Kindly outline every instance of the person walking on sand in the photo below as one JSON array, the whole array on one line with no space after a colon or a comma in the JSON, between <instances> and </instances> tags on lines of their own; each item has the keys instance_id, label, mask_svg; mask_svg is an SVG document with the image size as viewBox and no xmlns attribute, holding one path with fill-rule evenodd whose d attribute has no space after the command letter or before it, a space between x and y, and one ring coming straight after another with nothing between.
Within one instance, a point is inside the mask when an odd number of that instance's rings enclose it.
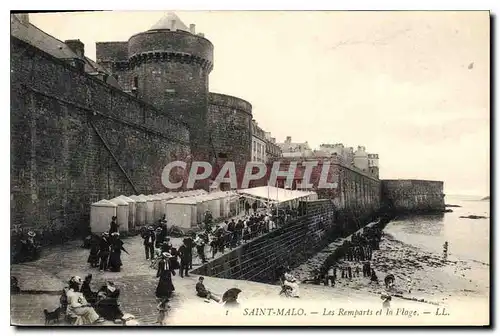
<instances>
[{"instance_id":1,"label":"person walking on sand","mask_svg":"<svg viewBox=\"0 0 500 336\"><path fill-rule=\"evenodd\" d=\"M374 270L373 269L371 270L370 283L374 283L378 284L378 278Z\"/></svg>"},{"instance_id":2,"label":"person walking on sand","mask_svg":"<svg viewBox=\"0 0 500 336\"><path fill-rule=\"evenodd\" d=\"M407 285L408 293L411 293L412 289L412 281L410 277L408 277L407 280Z\"/></svg>"},{"instance_id":3,"label":"person walking on sand","mask_svg":"<svg viewBox=\"0 0 500 336\"><path fill-rule=\"evenodd\" d=\"M448 256L448 242L446 241L443 246L443 260L446 261Z\"/></svg>"}]
</instances>

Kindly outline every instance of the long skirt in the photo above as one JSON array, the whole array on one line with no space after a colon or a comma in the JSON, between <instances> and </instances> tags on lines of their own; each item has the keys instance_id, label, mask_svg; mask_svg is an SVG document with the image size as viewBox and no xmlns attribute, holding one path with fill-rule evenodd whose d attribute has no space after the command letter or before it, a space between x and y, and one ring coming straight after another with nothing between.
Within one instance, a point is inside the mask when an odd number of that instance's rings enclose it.
<instances>
[{"instance_id":1,"label":"long skirt","mask_svg":"<svg viewBox=\"0 0 500 336\"><path fill-rule=\"evenodd\" d=\"M161 298L169 298L171 295L174 290L175 292L175 288L172 282L171 273L168 273L161 276L160 277L156 290L156 297Z\"/></svg>"},{"instance_id":2,"label":"long skirt","mask_svg":"<svg viewBox=\"0 0 500 336\"><path fill-rule=\"evenodd\" d=\"M92 265L97 265L99 262L98 248L96 248L92 247L90 251L89 256L87 262L91 264Z\"/></svg>"},{"instance_id":3,"label":"long skirt","mask_svg":"<svg viewBox=\"0 0 500 336\"><path fill-rule=\"evenodd\" d=\"M116 299L108 298L99 301L96 305L96 312L102 317L107 320L112 321L123 318L123 314L119 307Z\"/></svg>"},{"instance_id":4,"label":"long skirt","mask_svg":"<svg viewBox=\"0 0 500 336\"><path fill-rule=\"evenodd\" d=\"M82 307L74 308L68 307L68 312L70 316L74 316L78 318L77 323L77 324L82 325L86 325L91 324L95 322L99 319L99 316L94 309L95 308L87 307Z\"/></svg>"},{"instance_id":5,"label":"long skirt","mask_svg":"<svg viewBox=\"0 0 500 336\"><path fill-rule=\"evenodd\" d=\"M109 258L109 262L108 267L109 267L111 271L118 272L119 272L122 265L121 258L121 253L116 251L111 251Z\"/></svg>"}]
</instances>

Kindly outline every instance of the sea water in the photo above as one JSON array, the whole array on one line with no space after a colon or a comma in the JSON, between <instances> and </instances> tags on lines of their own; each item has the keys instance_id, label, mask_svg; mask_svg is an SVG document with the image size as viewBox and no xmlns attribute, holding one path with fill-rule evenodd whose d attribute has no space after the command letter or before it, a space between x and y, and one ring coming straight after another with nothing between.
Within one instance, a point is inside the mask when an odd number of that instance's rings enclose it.
<instances>
[{"instance_id":1,"label":"sea water","mask_svg":"<svg viewBox=\"0 0 500 336\"><path fill-rule=\"evenodd\" d=\"M424 215L400 217L389 223L384 231L392 235L395 239L414 246L426 251L439 254L443 254L443 245L447 240L450 259L466 260L489 264L490 244L490 201L483 201L479 196L446 196L444 203L458 205L462 207L449 207L453 212L436 215ZM488 217L487 219L466 219L459 216L477 215Z\"/></svg>"}]
</instances>

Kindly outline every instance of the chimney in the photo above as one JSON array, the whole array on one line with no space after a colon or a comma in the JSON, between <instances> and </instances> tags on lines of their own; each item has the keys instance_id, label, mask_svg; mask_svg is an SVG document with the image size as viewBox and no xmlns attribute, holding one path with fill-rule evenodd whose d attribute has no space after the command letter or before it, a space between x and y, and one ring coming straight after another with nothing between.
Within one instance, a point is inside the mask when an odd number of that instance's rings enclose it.
<instances>
[{"instance_id":1,"label":"chimney","mask_svg":"<svg viewBox=\"0 0 500 336\"><path fill-rule=\"evenodd\" d=\"M286 142L287 143L291 143L291 136L287 136L286 139L285 143Z\"/></svg>"},{"instance_id":2,"label":"chimney","mask_svg":"<svg viewBox=\"0 0 500 336\"><path fill-rule=\"evenodd\" d=\"M176 31L176 20L172 20L171 22L171 26L170 30L172 31Z\"/></svg>"},{"instance_id":3,"label":"chimney","mask_svg":"<svg viewBox=\"0 0 500 336\"><path fill-rule=\"evenodd\" d=\"M195 24L190 24L190 25L189 29L191 34L195 34Z\"/></svg>"},{"instance_id":4,"label":"chimney","mask_svg":"<svg viewBox=\"0 0 500 336\"><path fill-rule=\"evenodd\" d=\"M198 33L197 35L201 37L202 37L206 36L202 33Z\"/></svg>"},{"instance_id":5,"label":"chimney","mask_svg":"<svg viewBox=\"0 0 500 336\"><path fill-rule=\"evenodd\" d=\"M66 40L64 43L74 52L81 58L85 57L84 56L84 45L81 41L77 39L78 40Z\"/></svg>"}]
</instances>

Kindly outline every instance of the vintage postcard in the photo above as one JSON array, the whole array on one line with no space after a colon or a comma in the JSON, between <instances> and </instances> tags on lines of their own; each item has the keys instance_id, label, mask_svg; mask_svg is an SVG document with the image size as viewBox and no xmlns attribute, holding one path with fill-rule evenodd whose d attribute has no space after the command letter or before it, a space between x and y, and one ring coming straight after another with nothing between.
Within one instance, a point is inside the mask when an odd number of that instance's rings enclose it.
<instances>
[{"instance_id":1,"label":"vintage postcard","mask_svg":"<svg viewBox=\"0 0 500 336\"><path fill-rule=\"evenodd\" d=\"M11 223L10 312L12 325L21 326L382 326L489 326L490 318L490 12L486 11L112 11L45 13L11 12L10 66L11 86Z\"/></svg>"}]
</instances>

